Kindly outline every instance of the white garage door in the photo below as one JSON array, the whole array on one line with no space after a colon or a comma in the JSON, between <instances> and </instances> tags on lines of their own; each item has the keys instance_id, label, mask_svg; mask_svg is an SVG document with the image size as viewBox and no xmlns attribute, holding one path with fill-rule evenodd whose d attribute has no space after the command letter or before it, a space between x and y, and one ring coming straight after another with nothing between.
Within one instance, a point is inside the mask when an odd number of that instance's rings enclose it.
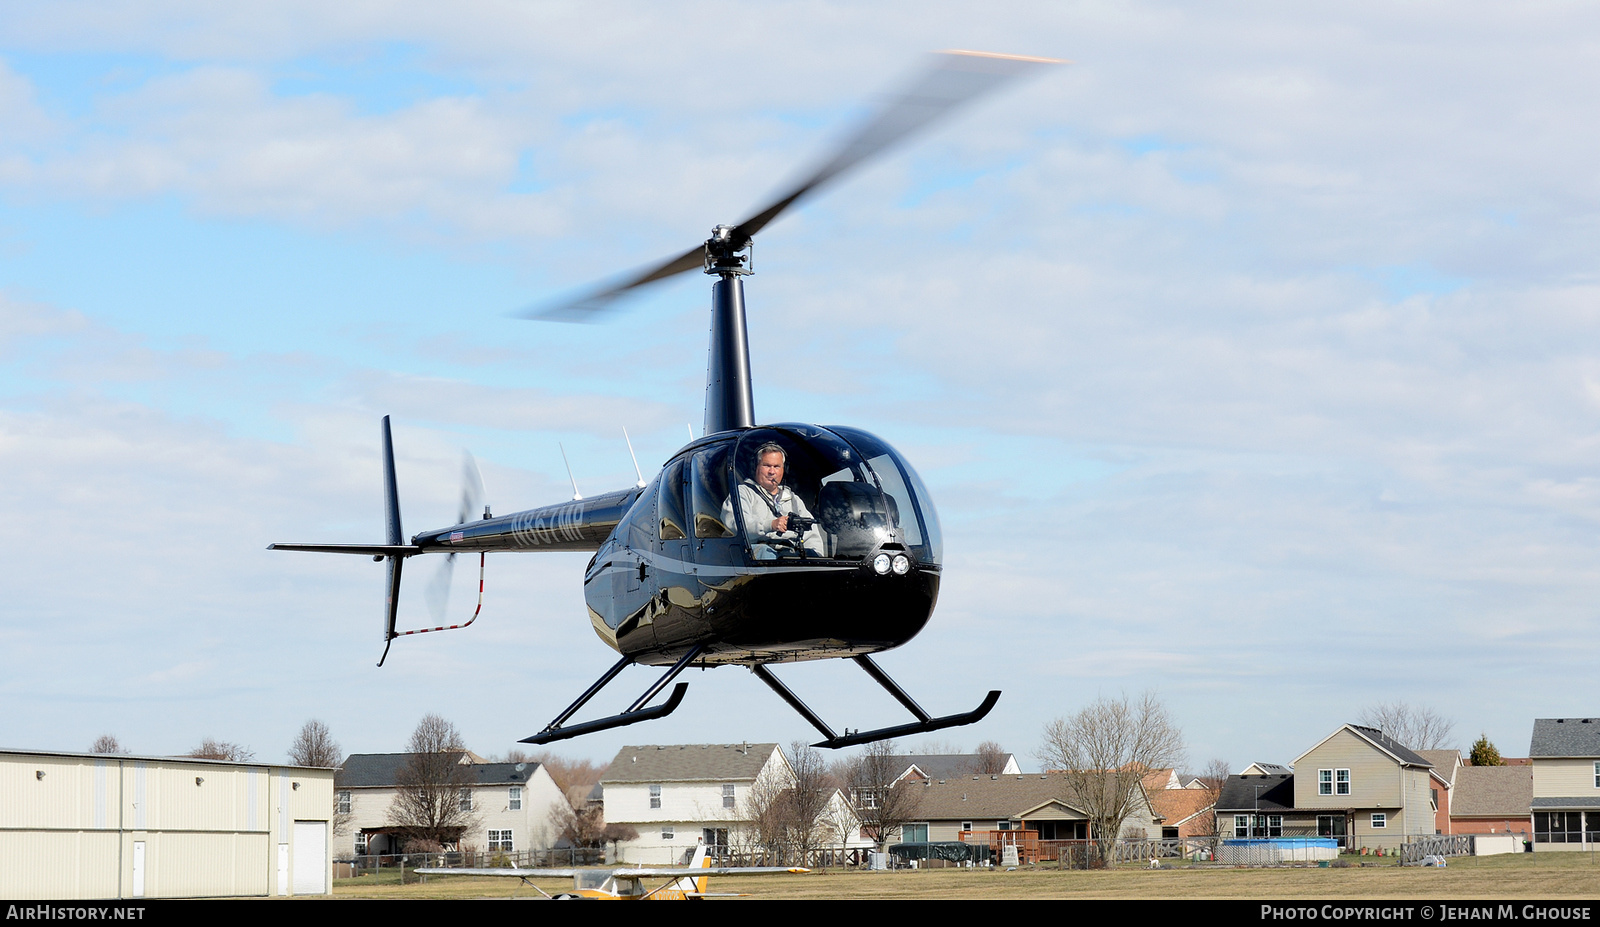
<instances>
[{"instance_id":1,"label":"white garage door","mask_svg":"<svg viewBox=\"0 0 1600 927\"><path fill-rule=\"evenodd\" d=\"M327 840L327 823L322 821L295 821L293 827L293 891L294 895L325 894L327 890L326 878L328 869Z\"/></svg>"}]
</instances>

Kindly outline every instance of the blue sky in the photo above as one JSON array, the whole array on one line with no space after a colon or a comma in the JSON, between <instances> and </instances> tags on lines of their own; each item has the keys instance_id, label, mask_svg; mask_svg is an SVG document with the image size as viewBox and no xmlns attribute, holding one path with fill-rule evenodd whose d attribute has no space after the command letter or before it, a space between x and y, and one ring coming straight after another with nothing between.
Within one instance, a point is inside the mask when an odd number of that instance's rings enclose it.
<instances>
[{"instance_id":1,"label":"blue sky","mask_svg":"<svg viewBox=\"0 0 1600 927\"><path fill-rule=\"evenodd\" d=\"M1404 699L1453 718L1463 747L1480 731L1517 756L1536 717L1594 714L1574 685L1595 666L1600 368L1594 276L1597 132L1588 116L1600 14L1570 5L1341 5L1023 3L1010 5L781 3L389 5L130 3L10 3L0 13L0 497L9 524L0 626L7 746L80 749L106 731L141 753L178 753L213 735L279 758L304 719L324 718L349 753L394 750L425 711L452 718L478 753L498 754L539 728L610 662L582 610L579 554L490 558L484 616L473 630L402 641L378 670L381 568L366 562L265 552L272 540L371 541L381 531L377 420L394 415L405 524L413 532L451 519L462 447L481 460L490 501L502 513L566 497L562 442L585 493L631 484L625 426L649 475L702 419L708 286L685 279L640 296L602 326L540 325L514 311L691 246L799 173L930 49L968 47L1071 59L861 170L762 233L748 290L759 418L853 424L885 436L918 465L942 513L949 564L933 623L882 663L936 712L964 711L993 686L1007 693L986 724L940 738L958 747L993 738L1031 762L1046 723L1101 695L1157 689L1187 732L1191 763L1288 761L1369 704ZM602 761L622 743L809 739L809 729L746 673L694 673L689 700L672 719L562 747ZM852 667L822 662L781 673L837 727L899 723L899 710ZM412 572L405 613L424 623L425 566ZM470 570L458 570L455 607L469 609Z\"/></svg>"}]
</instances>

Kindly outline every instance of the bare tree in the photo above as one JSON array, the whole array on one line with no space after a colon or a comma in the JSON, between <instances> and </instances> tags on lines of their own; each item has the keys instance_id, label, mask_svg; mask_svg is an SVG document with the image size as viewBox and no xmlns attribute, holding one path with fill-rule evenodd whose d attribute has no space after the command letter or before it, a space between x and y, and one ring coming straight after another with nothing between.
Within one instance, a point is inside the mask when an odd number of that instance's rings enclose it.
<instances>
[{"instance_id":1,"label":"bare tree","mask_svg":"<svg viewBox=\"0 0 1600 927\"><path fill-rule=\"evenodd\" d=\"M1093 838L1100 843L1103 858L1107 857L1124 823L1141 803L1142 776L1150 770L1180 766L1184 753L1183 736L1153 692L1146 691L1136 704L1125 695L1117 699L1101 698L1071 717L1057 719L1047 726L1038 756L1045 764L1064 771L1070 793L1065 799L1088 815Z\"/></svg>"},{"instance_id":2,"label":"bare tree","mask_svg":"<svg viewBox=\"0 0 1600 927\"><path fill-rule=\"evenodd\" d=\"M343 755L338 743L334 741L326 724L313 718L305 723L290 746L288 755L291 763L298 766L336 768L342 765Z\"/></svg>"},{"instance_id":3,"label":"bare tree","mask_svg":"<svg viewBox=\"0 0 1600 927\"><path fill-rule=\"evenodd\" d=\"M1215 758L1208 762L1199 777L1203 787L1209 794L1210 810L1206 812L1205 819L1208 829L1208 834L1213 836L1220 833L1216 809L1216 804L1223 786L1230 775L1230 767L1226 760Z\"/></svg>"},{"instance_id":4,"label":"bare tree","mask_svg":"<svg viewBox=\"0 0 1600 927\"><path fill-rule=\"evenodd\" d=\"M996 741L988 740L980 743L975 750L974 774L981 775L995 775L1003 772L1009 755Z\"/></svg>"},{"instance_id":5,"label":"bare tree","mask_svg":"<svg viewBox=\"0 0 1600 927\"><path fill-rule=\"evenodd\" d=\"M1403 702L1395 702L1370 706L1362 710L1358 718L1360 724L1378 729L1392 739L1412 750L1447 749L1452 739L1454 723L1429 708L1416 706Z\"/></svg>"},{"instance_id":6,"label":"bare tree","mask_svg":"<svg viewBox=\"0 0 1600 927\"><path fill-rule=\"evenodd\" d=\"M247 762L254 758L254 751L240 744L221 741L205 736L199 746L189 752L188 757L236 762Z\"/></svg>"},{"instance_id":7,"label":"bare tree","mask_svg":"<svg viewBox=\"0 0 1600 927\"><path fill-rule=\"evenodd\" d=\"M864 836L874 840L880 851L898 834L903 824L915 819L922 794L921 786L896 783L896 778L903 771L904 759L897 754L892 739L869 744L845 765L842 776L848 787Z\"/></svg>"},{"instance_id":8,"label":"bare tree","mask_svg":"<svg viewBox=\"0 0 1600 927\"><path fill-rule=\"evenodd\" d=\"M745 801L745 816L751 823L755 842L765 850L776 854L778 864L806 865L810 855L825 840L823 815L837 787L820 752L797 740L790 745L792 779L759 779L748 792Z\"/></svg>"},{"instance_id":9,"label":"bare tree","mask_svg":"<svg viewBox=\"0 0 1600 927\"><path fill-rule=\"evenodd\" d=\"M390 823L400 829L409 848L441 847L458 841L462 832L475 826L477 818L473 811L472 792L473 778L470 766L463 761L466 749L459 733L453 724L438 715L428 714L420 721L408 744L409 760L397 773L397 792L388 813Z\"/></svg>"},{"instance_id":10,"label":"bare tree","mask_svg":"<svg viewBox=\"0 0 1600 927\"><path fill-rule=\"evenodd\" d=\"M127 754L131 752L121 746L117 738L110 733L99 736L90 747L90 752L96 754Z\"/></svg>"}]
</instances>

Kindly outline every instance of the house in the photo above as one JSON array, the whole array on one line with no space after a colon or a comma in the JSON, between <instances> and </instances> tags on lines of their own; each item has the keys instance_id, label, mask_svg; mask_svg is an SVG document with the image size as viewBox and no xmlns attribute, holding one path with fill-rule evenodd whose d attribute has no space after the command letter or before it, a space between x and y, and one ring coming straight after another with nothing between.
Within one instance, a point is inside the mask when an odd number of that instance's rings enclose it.
<instances>
[{"instance_id":1,"label":"house","mask_svg":"<svg viewBox=\"0 0 1600 927\"><path fill-rule=\"evenodd\" d=\"M1218 792L1201 786L1146 791L1151 812L1159 820L1162 839L1178 839L1214 835L1217 826L1214 814Z\"/></svg>"},{"instance_id":2,"label":"house","mask_svg":"<svg viewBox=\"0 0 1600 927\"><path fill-rule=\"evenodd\" d=\"M1430 785L1435 813L1435 834L1454 834L1451 816L1451 809L1457 774L1465 766L1460 750L1448 749L1443 750L1419 750L1415 752L1433 765L1430 774L1433 781Z\"/></svg>"},{"instance_id":3,"label":"house","mask_svg":"<svg viewBox=\"0 0 1600 927\"><path fill-rule=\"evenodd\" d=\"M1450 834L1483 834L1528 833L1531 826L1529 815L1533 799L1533 767L1529 765L1511 766L1463 766L1456 771L1454 793L1450 803Z\"/></svg>"},{"instance_id":4,"label":"house","mask_svg":"<svg viewBox=\"0 0 1600 927\"><path fill-rule=\"evenodd\" d=\"M1532 769L1531 807L1534 850L1586 850L1600 840L1600 718L1535 719L1529 754Z\"/></svg>"},{"instance_id":5,"label":"house","mask_svg":"<svg viewBox=\"0 0 1600 927\"><path fill-rule=\"evenodd\" d=\"M1432 792L1431 762L1374 728L1347 723L1294 761L1294 803L1296 810L1316 813L1319 836L1351 836L1350 846L1398 847L1408 836L1433 834L1437 828Z\"/></svg>"},{"instance_id":6,"label":"house","mask_svg":"<svg viewBox=\"0 0 1600 927\"><path fill-rule=\"evenodd\" d=\"M1295 805L1295 776L1291 773L1243 774L1231 776L1224 782L1214 806L1219 834L1222 838L1253 839L1311 835L1319 832L1317 813L1298 810Z\"/></svg>"},{"instance_id":7,"label":"house","mask_svg":"<svg viewBox=\"0 0 1600 927\"><path fill-rule=\"evenodd\" d=\"M958 778L972 775L991 774L1020 774L1021 770L1013 754L1006 753L992 758L977 754L911 754L894 757L896 764L903 764L904 768L892 781L896 783L903 781L917 781ZM991 762L995 762L999 769L987 768Z\"/></svg>"},{"instance_id":8,"label":"house","mask_svg":"<svg viewBox=\"0 0 1600 927\"><path fill-rule=\"evenodd\" d=\"M726 855L730 849L752 843L750 803L753 794L775 794L794 783L793 770L776 743L740 744L624 745L602 775L600 783L607 825L631 825L639 836L617 843L618 861L639 864L668 865L680 862L703 840L711 856Z\"/></svg>"},{"instance_id":9,"label":"house","mask_svg":"<svg viewBox=\"0 0 1600 927\"><path fill-rule=\"evenodd\" d=\"M0 899L138 899L331 894L334 770L206 759L0 749ZM71 917L71 907L32 911L34 917ZM89 916L111 917L104 909L89 908Z\"/></svg>"},{"instance_id":10,"label":"house","mask_svg":"<svg viewBox=\"0 0 1600 927\"><path fill-rule=\"evenodd\" d=\"M491 763L466 750L454 761L464 768L458 798L462 810L468 812L467 824L458 829L451 843L458 848L498 852L551 849L560 837L551 820L552 812L567 805L566 799L542 763ZM351 754L337 774L335 796L341 824L335 852L340 856L399 853L404 849L391 810L413 753Z\"/></svg>"},{"instance_id":11,"label":"house","mask_svg":"<svg viewBox=\"0 0 1600 927\"><path fill-rule=\"evenodd\" d=\"M1301 772L1230 776L1215 805L1222 837L1267 838L1311 835L1338 838L1344 847L1396 847L1410 836L1435 833L1437 823L1433 796L1437 783L1431 762L1373 728L1346 723L1296 759L1290 768Z\"/></svg>"},{"instance_id":12,"label":"house","mask_svg":"<svg viewBox=\"0 0 1600 927\"><path fill-rule=\"evenodd\" d=\"M914 814L901 830L901 842L958 841L988 843L998 855L1000 845L1015 844L1024 862L1049 858L1048 841L1093 839L1095 835L1082 801L1074 797L1073 775L1061 772L1026 774L969 776L923 782ZM1123 823L1120 836L1141 839L1160 839L1161 826L1142 787L1136 787L1134 810Z\"/></svg>"}]
</instances>

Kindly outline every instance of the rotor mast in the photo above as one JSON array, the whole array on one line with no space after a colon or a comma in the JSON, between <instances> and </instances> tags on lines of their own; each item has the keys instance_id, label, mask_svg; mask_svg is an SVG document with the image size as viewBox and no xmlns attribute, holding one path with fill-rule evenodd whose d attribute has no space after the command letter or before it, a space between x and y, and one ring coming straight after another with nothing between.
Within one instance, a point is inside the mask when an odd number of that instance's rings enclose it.
<instances>
[{"instance_id":1,"label":"rotor mast","mask_svg":"<svg viewBox=\"0 0 1600 927\"><path fill-rule=\"evenodd\" d=\"M704 245L704 272L719 278L713 286L711 330L705 403L704 434L754 427L753 393L742 277L753 273L753 251L751 239L736 227L718 225Z\"/></svg>"}]
</instances>

